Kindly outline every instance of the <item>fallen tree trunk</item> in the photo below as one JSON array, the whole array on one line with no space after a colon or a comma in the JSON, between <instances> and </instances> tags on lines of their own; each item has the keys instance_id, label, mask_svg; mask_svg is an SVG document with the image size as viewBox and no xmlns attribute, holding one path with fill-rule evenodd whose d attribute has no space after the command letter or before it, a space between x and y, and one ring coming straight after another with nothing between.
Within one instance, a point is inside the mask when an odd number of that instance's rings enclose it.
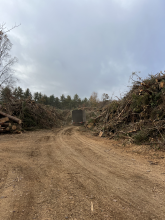
<instances>
[{"instance_id":1,"label":"fallen tree trunk","mask_svg":"<svg viewBox=\"0 0 165 220\"><path fill-rule=\"evenodd\" d=\"M2 126L6 127L11 126L11 123L8 123L0 122L0 126Z\"/></svg>"},{"instance_id":2,"label":"fallen tree trunk","mask_svg":"<svg viewBox=\"0 0 165 220\"><path fill-rule=\"evenodd\" d=\"M22 122L21 120L13 116L7 114L1 111L0 110L0 115L1 115L5 116L14 121L18 123L19 124L23 123Z\"/></svg>"},{"instance_id":3,"label":"fallen tree trunk","mask_svg":"<svg viewBox=\"0 0 165 220\"><path fill-rule=\"evenodd\" d=\"M9 121L9 118L7 117L3 118L0 119L0 123L5 123L3 122Z\"/></svg>"}]
</instances>

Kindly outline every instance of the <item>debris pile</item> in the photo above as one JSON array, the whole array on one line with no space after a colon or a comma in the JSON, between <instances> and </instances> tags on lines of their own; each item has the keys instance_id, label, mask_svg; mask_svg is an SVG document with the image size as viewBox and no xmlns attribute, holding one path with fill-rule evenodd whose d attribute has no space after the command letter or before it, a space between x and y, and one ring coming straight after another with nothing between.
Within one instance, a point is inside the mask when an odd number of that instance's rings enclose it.
<instances>
[{"instance_id":1,"label":"debris pile","mask_svg":"<svg viewBox=\"0 0 165 220\"><path fill-rule=\"evenodd\" d=\"M11 115L9 116L12 121L11 117L16 118L18 119L19 123L17 122L21 128L19 129L28 130L29 130L37 128L51 128L55 126L57 127L63 125L64 117L65 113L57 110L54 107L36 103L35 101L30 98L23 100L19 99L10 98L10 101L7 102L2 105L0 110L5 114Z\"/></svg>"},{"instance_id":2,"label":"debris pile","mask_svg":"<svg viewBox=\"0 0 165 220\"><path fill-rule=\"evenodd\" d=\"M130 142L141 144L143 143L165 145L165 139L164 135L165 131L165 73L161 72L153 76L154 75L150 75L147 79L143 80L139 77L137 81L133 81L133 85L131 90L120 100L115 100L102 109L102 112L96 117L91 118L86 125L86 127L92 127L96 134L102 136L107 136L111 139L117 137L117 138L121 137L128 140Z\"/></svg>"}]
</instances>

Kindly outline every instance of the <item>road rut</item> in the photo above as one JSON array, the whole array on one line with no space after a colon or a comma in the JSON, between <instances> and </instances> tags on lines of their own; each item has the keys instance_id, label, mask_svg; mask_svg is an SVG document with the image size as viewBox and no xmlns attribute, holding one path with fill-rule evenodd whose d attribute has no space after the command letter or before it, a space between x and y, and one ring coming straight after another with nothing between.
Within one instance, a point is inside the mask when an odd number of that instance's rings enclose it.
<instances>
[{"instance_id":1,"label":"road rut","mask_svg":"<svg viewBox=\"0 0 165 220\"><path fill-rule=\"evenodd\" d=\"M78 127L65 127L60 129L44 130L30 132L20 135L8 135L0 136L0 213L2 220L29 220L34 219L43 220L58 219L56 220L66 219L79 220L96 219L100 220L109 219L136 219L143 220L165 219L165 176L163 172L164 167L156 166L152 166L148 163L144 161L136 159L122 151L116 151L110 140L106 143L100 139L96 138L88 137L80 132Z\"/></svg>"}]
</instances>

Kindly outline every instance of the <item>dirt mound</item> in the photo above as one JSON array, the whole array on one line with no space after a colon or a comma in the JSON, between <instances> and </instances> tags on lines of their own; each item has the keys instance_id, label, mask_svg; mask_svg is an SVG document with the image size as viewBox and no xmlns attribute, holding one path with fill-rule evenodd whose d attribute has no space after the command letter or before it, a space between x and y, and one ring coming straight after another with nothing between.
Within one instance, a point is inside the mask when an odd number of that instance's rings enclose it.
<instances>
[{"instance_id":1,"label":"dirt mound","mask_svg":"<svg viewBox=\"0 0 165 220\"><path fill-rule=\"evenodd\" d=\"M102 111L99 116L91 118L89 121L98 136L102 131L101 135L109 136L109 138L121 137L128 140L130 142L138 143L157 144L164 147L165 115L165 73L161 72L155 75L151 75L146 79L142 80L141 78L136 75L139 79L135 81L133 79L133 85L131 89L121 100L113 101L101 110Z\"/></svg>"}]
</instances>

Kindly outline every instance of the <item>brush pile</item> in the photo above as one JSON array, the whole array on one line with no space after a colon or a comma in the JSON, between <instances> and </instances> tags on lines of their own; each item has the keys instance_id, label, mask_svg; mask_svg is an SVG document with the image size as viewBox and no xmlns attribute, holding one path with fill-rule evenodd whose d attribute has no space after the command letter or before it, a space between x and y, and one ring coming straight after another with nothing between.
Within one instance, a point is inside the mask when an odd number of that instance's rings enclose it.
<instances>
[{"instance_id":1,"label":"brush pile","mask_svg":"<svg viewBox=\"0 0 165 220\"><path fill-rule=\"evenodd\" d=\"M92 125L93 129L97 135L103 136L107 136L110 138L121 137L131 142L142 144L142 143L153 144L160 144L164 146L165 140L164 133L165 135L165 73L161 72L153 76L154 75L150 75L147 79L143 80L136 75L139 80L133 81L133 85L130 91L120 100L115 100L102 109L101 115L90 119L87 126Z\"/></svg>"},{"instance_id":2,"label":"brush pile","mask_svg":"<svg viewBox=\"0 0 165 220\"><path fill-rule=\"evenodd\" d=\"M20 131L21 129L25 130L29 130L39 128L51 128L55 126L57 127L63 125L64 123L64 115L67 113L60 111L56 110L53 106L48 106L36 103L30 98L24 100L16 99L15 100L12 96L8 102L3 104L0 109L2 112L14 117L21 121L21 123L18 123L21 125Z\"/></svg>"}]
</instances>

